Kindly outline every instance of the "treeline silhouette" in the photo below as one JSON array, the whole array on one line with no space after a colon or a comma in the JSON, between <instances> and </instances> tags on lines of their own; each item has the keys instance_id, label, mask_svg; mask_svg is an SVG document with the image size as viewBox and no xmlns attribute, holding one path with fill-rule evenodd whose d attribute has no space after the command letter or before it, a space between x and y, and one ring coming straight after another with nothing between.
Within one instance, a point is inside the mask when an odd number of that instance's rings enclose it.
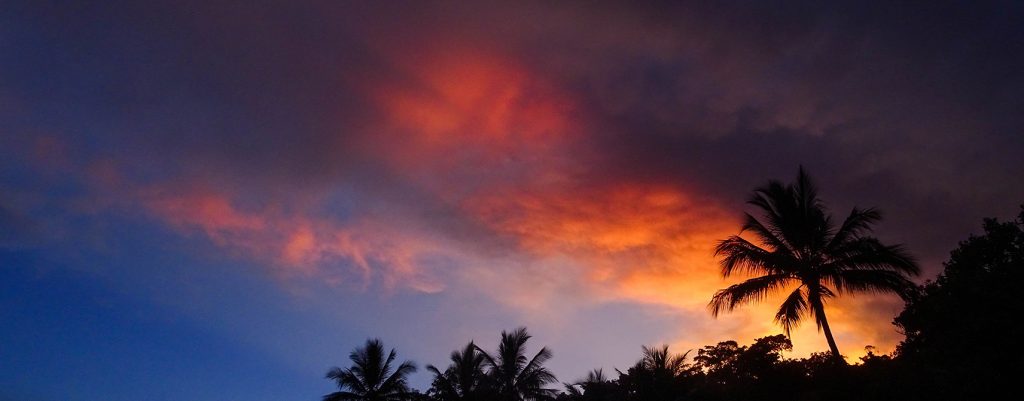
<instances>
[{"instance_id":1,"label":"treeline silhouette","mask_svg":"<svg viewBox=\"0 0 1024 401\"><path fill-rule=\"evenodd\" d=\"M326 374L340 389L322 398L327 401L514 401L537 400L580 401L783 400L976 400L1013 399L1018 391L1013 382L1024 363L1024 355L1017 346L1021 340L1024 312L1021 290L1024 279L1024 205L1014 221L983 220L983 234L971 236L959 244L937 278L917 286L906 277L919 271L912 258L899 245L884 245L868 234L881 215L874 209L854 209L840 225L834 225L809 178L801 168L796 184L786 185L774 181L756 190L750 202L762 212L760 220L748 213L742 231L752 233L762 245L755 245L736 235L721 242L717 249L725 276L741 272L755 277L715 293L709 307L714 314L763 299L772 292L795 286L775 317L786 333L759 338L747 346L731 340L676 354L667 347L643 347L638 361L624 371L616 369L614 373L596 369L577 381L561 383L543 366L553 355L546 347L531 356L525 348L531 337L524 327L502 333L498 349L490 353L471 342L452 353L448 367L426 366L433 375L432 386L424 391L409 388L406 377L416 369L412 362L397 363L395 350L388 352L376 338L352 352L350 368L333 368ZM877 354L871 346L858 363L850 364L838 351L825 318L825 300L844 293L866 292L899 294L906 302L905 308L892 322L905 337L891 354ZM782 353L793 348L787 333L805 317L812 317L825 334L830 350L801 358L785 358Z\"/></svg>"}]
</instances>

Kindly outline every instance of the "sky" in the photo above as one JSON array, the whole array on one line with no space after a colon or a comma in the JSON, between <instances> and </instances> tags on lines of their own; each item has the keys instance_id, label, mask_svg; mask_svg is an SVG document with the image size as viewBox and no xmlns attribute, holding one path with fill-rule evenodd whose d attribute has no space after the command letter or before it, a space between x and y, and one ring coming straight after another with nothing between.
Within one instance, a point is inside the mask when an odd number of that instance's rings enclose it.
<instances>
[{"instance_id":1,"label":"sky","mask_svg":"<svg viewBox=\"0 0 1024 401\"><path fill-rule=\"evenodd\" d=\"M639 358L642 345L668 344L679 352L731 339L744 343L782 331L772 323L774 299L714 318L705 308L713 292L743 278L722 279L712 250L716 242L738 232L749 193L772 178L790 182L804 165L837 217L856 207L878 206L885 215L875 234L886 242L905 244L923 267L919 282L935 277L948 253L987 217L1012 218L1024 200L1024 109L1024 5L1019 2L625 2L412 2L130 1L82 2L14 0L0 11L0 400L310 400L335 389L322 375L368 338L377 336L406 359L445 367L449 353L471 340L494 349L501 331L528 326L531 352L547 345L555 354L549 365L562 381L574 381L593 368L626 368ZM854 360L868 344L889 353L902 337L890 322L903 305L892 296L860 295L831 302L826 309L840 349ZM828 349L810 322L793 333L793 358ZM423 390L431 378L422 368L410 381Z\"/></svg>"}]
</instances>

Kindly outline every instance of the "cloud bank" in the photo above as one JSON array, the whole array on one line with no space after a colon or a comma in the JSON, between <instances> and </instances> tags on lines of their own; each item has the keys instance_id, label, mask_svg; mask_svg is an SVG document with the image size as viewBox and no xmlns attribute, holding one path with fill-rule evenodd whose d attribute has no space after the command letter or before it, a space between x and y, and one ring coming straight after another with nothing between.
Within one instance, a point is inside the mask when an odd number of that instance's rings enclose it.
<instances>
[{"instance_id":1,"label":"cloud bank","mask_svg":"<svg viewBox=\"0 0 1024 401\"><path fill-rule=\"evenodd\" d=\"M1009 185L1023 171L1020 109L1014 98L1024 87L1021 30L1006 5L865 6L861 2L772 6L743 2L622 5L532 2L377 5L316 2L299 5L172 2L165 4L40 5L19 7L15 14L40 23L38 32L5 30L3 45L24 55L1 73L8 83L0 94L5 146L25 155L5 163L42 180L28 184L11 174L3 185L20 193L53 198L52 185L74 185L74 196L52 202L77 204L66 213L115 213L162 225L184 236L197 236L281 282L312 280L359 291L479 292L522 314L543 317L613 302L666 308L682 319L658 338L688 347L773 333L771 303L713 320L703 310L713 291L724 286L711 253L715 241L736 232L746 193L769 178L789 179L800 164L809 168L840 215L853 203L889 211L881 237L910 245L933 274L947 251L983 217L1010 209L1024 197L1020 187ZM899 307L897 299L862 296L830 306L840 346L852 354L868 343L888 350L899 339L888 320ZM812 326L797 333L798 353L823 349ZM31 215L25 198L4 204L3 216Z\"/></svg>"}]
</instances>

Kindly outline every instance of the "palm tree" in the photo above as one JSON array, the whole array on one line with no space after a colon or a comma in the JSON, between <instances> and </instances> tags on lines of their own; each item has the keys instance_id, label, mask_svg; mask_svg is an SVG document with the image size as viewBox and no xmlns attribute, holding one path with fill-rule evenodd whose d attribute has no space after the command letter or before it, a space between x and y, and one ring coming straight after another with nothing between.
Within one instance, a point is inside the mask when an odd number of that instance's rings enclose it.
<instances>
[{"instance_id":1,"label":"palm tree","mask_svg":"<svg viewBox=\"0 0 1024 401\"><path fill-rule=\"evenodd\" d=\"M714 293L709 306L714 317L723 311L731 311L742 305L759 301L776 292L796 286L781 305L775 317L788 336L804 317L813 316L819 330L823 331L833 356L838 361L843 362L829 326L824 307L827 300L839 295L860 292L893 293L906 297L913 284L907 277L920 273L917 264L901 245L884 245L877 239L868 235L881 217L879 210L854 208L838 229L817 194L816 188L801 166L795 184L786 185L773 180L763 187L756 189L748 203L761 209L762 221L746 212L741 232L751 232L761 245L756 245L736 234L717 244L715 255L722 256L721 265L724 278L739 273L757 276Z\"/></svg>"},{"instance_id":2,"label":"palm tree","mask_svg":"<svg viewBox=\"0 0 1024 401\"><path fill-rule=\"evenodd\" d=\"M488 374L500 399L504 401L545 400L553 399L557 392L543 386L557 381L554 375L542 365L553 356L547 348L543 348L531 359L527 359L525 344L531 337L524 328L519 328L511 332L502 331L501 336L501 341L496 355L492 355L477 347L478 351L483 354L488 370Z\"/></svg>"},{"instance_id":3,"label":"palm tree","mask_svg":"<svg viewBox=\"0 0 1024 401\"><path fill-rule=\"evenodd\" d=\"M426 366L428 370L434 374L434 381L432 385L432 390L442 401L467 401L482 400L488 397L485 393L487 385L484 369L485 365L485 355L479 351L474 343L470 341L461 352L453 351L450 357L452 364L443 372L431 365Z\"/></svg>"},{"instance_id":4,"label":"palm tree","mask_svg":"<svg viewBox=\"0 0 1024 401\"><path fill-rule=\"evenodd\" d=\"M406 377L417 369L411 361L406 361L397 366L392 373L392 365L396 358L396 353L393 348L386 358L383 345L379 339L368 339L364 347L355 349L350 355L353 366L347 369L335 367L329 370L325 377L336 382L340 390L322 397L324 401L397 401L406 400L409 396L410 391L407 384Z\"/></svg>"},{"instance_id":5,"label":"palm tree","mask_svg":"<svg viewBox=\"0 0 1024 401\"><path fill-rule=\"evenodd\" d=\"M641 359L638 363L648 370L659 374L663 374L672 377L677 377L686 374L690 366L686 362L689 351L682 354L674 354L670 353L668 345L664 345L659 348L644 346L642 347L643 355Z\"/></svg>"},{"instance_id":6,"label":"palm tree","mask_svg":"<svg viewBox=\"0 0 1024 401\"><path fill-rule=\"evenodd\" d=\"M644 346L642 358L624 373L620 371L619 384L627 395L626 400L659 401L673 401L682 399L691 387L694 370L692 366L686 362L689 352L678 354L670 353L668 345L655 348Z\"/></svg>"},{"instance_id":7,"label":"palm tree","mask_svg":"<svg viewBox=\"0 0 1024 401\"><path fill-rule=\"evenodd\" d=\"M609 380L601 368L597 368L589 372L585 378L574 383L564 383L565 389L564 398L569 400L590 401L619 400L621 396L615 392L617 384Z\"/></svg>"},{"instance_id":8,"label":"palm tree","mask_svg":"<svg viewBox=\"0 0 1024 401\"><path fill-rule=\"evenodd\" d=\"M604 383L609 381L609 380L604 373L602 368L598 368L589 372L585 378L578 383L582 385L593 384L599 384Z\"/></svg>"}]
</instances>

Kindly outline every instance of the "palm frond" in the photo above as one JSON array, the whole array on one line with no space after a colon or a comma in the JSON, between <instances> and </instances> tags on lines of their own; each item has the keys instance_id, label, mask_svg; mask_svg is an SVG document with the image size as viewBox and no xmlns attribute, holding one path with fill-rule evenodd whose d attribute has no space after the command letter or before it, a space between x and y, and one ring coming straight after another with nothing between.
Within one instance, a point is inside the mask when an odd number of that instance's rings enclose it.
<instances>
[{"instance_id":1,"label":"palm frond","mask_svg":"<svg viewBox=\"0 0 1024 401\"><path fill-rule=\"evenodd\" d=\"M493 372L499 365L496 358L495 358L486 351L477 345L474 344L475 349L480 353L484 360L487 367Z\"/></svg>"},{"instance_id":2,"label":"palm frond","mask_svg":"<svg viewBox=\"0 0 1024 401\"><path fill-rule=\"evenodd\" d=\"M521 380L526 376L533 374L533 372L539 369L543 369L541 365L542 365L553 356L552 352L545 347L540 350L522 369L520 374L517 380Z\"/></svg>"},{"instance_id":3,"label":"palm frond","mask_svg":"<svg viewBox=\"0 0 1024 401\"><path fill-rule=\"evenodd\" d=\"M333 367L328 370L328 371L325 376L325 378L337 381L344 373L345 371L342 369L338 367Z\"/></svg>"},{"instance_id":4,"label":"palm frond","mask_svg":"<svg viewBox=\"0 0 1024 401\"><path fill-rule=\"evenodd\" d=\"M780 273L784 268L793 264L794 260L785 253L770 252L738 236L732 236L719 242L715 249L715 256L724 256L720 261L723 276L728 277L739 271L749 274L759 274Z\"/></svg>"},{"instance_id":5,"label":"palm frond","mask_svg":"<svg viewBox=\"0 0 1024 401\"><path fill-rule=\"evenodd\" d=\"M744 304L759 301L763 299L775 291L781 289L795 279L793 276L786 274L770 274L764 276L753 278L747 280L716 292L708 306L711 311L713 316L717 317L722 311L732 311L737 307Z\"/></svg>"},{"instance_id":6,"label":"palm frond","mask_svg":"<svg viewBox=\"0 0 1024 401\"><path fill-rule=\"evenodd\" d=\"M407 376L415 372L416 368L415 364L411 361L405 361L398 366L393 373L380 383L379 390L385 394L392 393L401 393L408 392Z\"/></svg>"},{"instance_id":7,"label":"palm frond","mask_svg":"<svg viewBox=\"0 0 1024 401\"><path fill-rule=\"evenodd\" d=\"M454 386L449 378L450 369L442 373L439 369L432 365L426 365L426 370L433 374L434 378L433 386L445 393L454 393Z\"/></svg>"},{"instance_id":8,"label":"palm frond","mask_svg":"<svg viewBox=\"0 0 1024 401\"><path fill-rule=\"evenodd\" d=\"M843 243L852 239L858 238L872 231L872 225L881 220L882 216L880 211L874 208L870 208L862 210L855 207L844 221L840 227L832 236L827 249L831 250Z\"/></svg>"},{"instance_id":9,"label":"palm frond","mask_svg":"<svg viewBox=\"0 0 1024 401\"><path fill-rule=\"evenodd\" d=\"M505 371L506 375L515 376L509 372L518 372L527 361L524 352L524 345L531 337L527 332L525 327L520 327L510 332L501 332L502 339L499 345L498 355L501 360L501 366Z\"/></svg>"},{"instance_id":10,"label":"palm frond","mask_svg":"<svg viewBox=\"0 0 1024 401\"><path fill-rule=\"evenodd\" d=\"M756 206L762 210L762 215L766 221L765 227L790 249L796 251L794 244L790 242L785 229L790 223L792 218L786 218L793 215L796 208L791 186L787 186L777 181L771 180L767 186L756 189L747 203Z\"/></svg>"},{"instance_id":11,"label":"palm frond","mask_svg":"<svg viewBox=\"0 0 1024 401\"><path fill-rule=\"evenodd\" d=\"M579 398L583 396L583 392L580 387L581 387L581 383L563 383L564 388L566 393L569 397L574 399Z\"/></svg>"},{"instance_id":12,"label":"palm frond","mask_svg":"<svg viewBox=\"0 0 1024 401\"><path fill-rule=\"evenodd\" d=\"M921 272L919 266L903 245L884 245L878 239L871 237L860 237L836 246L829 256L830 261L822 267L822 271L853 270L871 269L876 270L889 270L911 275L917 275Z\"/></svg>"},{"instance_id":13,"label":"palm frond","mask_svg":"<svg viewBox=\"0 0 1024 401\"><path fill-rule=\"evenodd\" d=\"M802 257L816 249L822 248L831 229L830 220L821 201L817 195L817 189L805 171L801 168L795 185L784 185L777 181L770 181L767 186L756 189L752 198L748 202L762 209L769 230L791 250L796 257Z\"/></svg>"},{"instance_id":14,"label":"palm frond","mask_svg":"<svg viewBox=\"0 0 1024 401\"><path fill-rule=\"evenodd\" d=\"M343 369L335 367L328 371L326 378L330 379L335 381L339 389L343 390L347 388L357 393L367 392L367 387L360 377L352 368L348 369Z\"/></svg>"},{"instance_id":15,"label":"palm frond","mask_svg":"<svg viewBox=\"0 0 1024 401\"><path fill-rule=\"evenodd\" d=\"M603 383L608 381L608 379L604 373L602 368L598 368L588 372L586 378L581 382L586 383Z\"/></svg>"},{"instance_id":16,"label":"palm frond","mask_svg":"<svg viewBox=\"0 0 1024 401\"><path fill-rule=\"evenodd\" d=\"M793 254L793 250L785 240L781 238L781 234L778 230L767 227L762 222L752 215L748 213L744 213L744 222L741 228L741 232L751 232L765 245L769 247L775 252L783 252L789 254Z\"/></svg>"},{"instance_id":17,"label":"palm frond","mask_svg":"<svg viewBox=\"0 0 1024 401\"><path fill-rule=\"evenodd\" d=\"M797 181L793 189L797 196L798 201L803 210L808 210L823 209L824 207L821 201L818 197L818 188L802 166L799 165Z\"/></svg>"},{"instance_id":18,"label":"palm frond","mask_svg":"<svg viewBox=\"0 0 1024 401\"><path fill-rule=\"evenodd\" d=\"M803 291L803 285L793 291L786 299L781 306L775 317L775 322L781 325L787 337L789 337L792 329L797 327L807 312L807 303Z\"/></svg>"},{"instance_id":19,"label":"palm frond","mask_svg":"<svg viewBox=\"0 0 1024 401\"><path fill-rule=\"evenodd\" d=\"M884 293L896 294L905 299L909 296L916 285L901 272L881 269L867 269L865 270L848 270L825 276L823 279L830 283L840 293L852 294L857 292Z\"/></svg>"}]
</instances>

